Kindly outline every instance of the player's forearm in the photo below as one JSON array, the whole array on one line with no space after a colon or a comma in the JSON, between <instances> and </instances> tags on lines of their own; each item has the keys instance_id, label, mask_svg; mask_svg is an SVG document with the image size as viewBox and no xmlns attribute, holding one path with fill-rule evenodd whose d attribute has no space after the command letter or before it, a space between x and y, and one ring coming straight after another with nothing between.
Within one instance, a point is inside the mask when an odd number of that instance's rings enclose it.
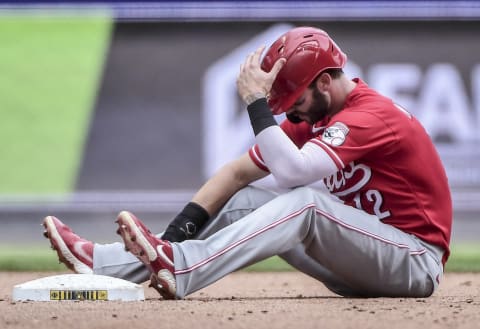
<instances>
[{"instance_id":1,"label":"player's forearm","mask_svg":"<svg viewBox=\"0 0 480 329\"><path fill-rule=\"evenodd\" d=\"M211 216L218 212L233 194L250 183L267 175L267 173L258 168L250 158L248 154L245 155L221 168L218 173L206 182L195 195L192 199L168 226L162 238L172 242L178 242L193 238L205 224Z\"/></svg>"},{"instance_id":2,"label":"player's forearm","mask_svg":"<svg viewBox=\"0 0 480 329\"><path fill-rule=\"evenodd\" d=\"M202 186L192 199L192 201L200 205L211 215L217 213L230 198L238 191L252 182L264 177L268 174L257 167L251 160L247 154L241 157L241 158L230 163L221 168L217 173Z\"/></svg>"},{"instance_id":3,"label":"player's forearm","mask_svg":"<svg viewBox=\"0 0 480 329\"><path fill-rule=\"evenodd\" d=\"M217 213L221 208L229 199L229 198L239 190L249 183L242 182L244 183L232 179L231 174L226 167L225 170L221 170L218 174L204 184L200 190L196 193L192 200L194 202L200 205L211 215Z\"/></svg>"},{"instance_id":4,"label":"player's forearm","mask_svg":"<svg viewBox=\"0 0 480 329\"><path fill-rule=\"evenodd\" d=\"M233 194L241 188L232 184L233 185L227 186L226 184L227 180L223 173L219 173L219 174L207 182L195 195L192 200L192 201L203 207L210 215L210 216L218 212L220 209L228 200Z\"/></svg>"},{"instance_id":5,"label":"player's forearm","mask_svg":"<svg viewBox=\"0 0 480 329\"><path fill-rule=\"evenodd\" d=\"M320 147L308 143L300 150L282 129L278 126L268 105L266 98L262 98L257 100L248 106L248 111L253 130L254 130L256 141L262 155L263 161L268 168L280 187L287 188L292 188L310 184L330 175L336 172L338 169L335 163L327 153Z\"/></svg>"}]
</instances>

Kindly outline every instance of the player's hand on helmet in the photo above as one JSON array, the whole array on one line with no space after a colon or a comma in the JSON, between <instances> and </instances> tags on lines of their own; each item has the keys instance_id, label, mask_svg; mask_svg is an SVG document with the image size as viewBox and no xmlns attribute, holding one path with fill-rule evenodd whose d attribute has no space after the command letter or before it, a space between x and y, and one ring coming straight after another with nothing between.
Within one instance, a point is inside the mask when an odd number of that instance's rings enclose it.
<instances>
[{"instance_id":1,"label":"player's hand on helmet","mask_svg":"<svg viewBox=\"0 0 480 329\"><path fill-rule=\"evenodd\" d=\"M241 66L239 75L237 79L237 89L240 96L244 102L248 105L260 98L266 97L270 91L278 73L286 62L285 58L281 58L275 63L270 72L266 72L261 69L261 56L266 46L262 46L248 56L245 61Z\"/></svg>"}]
</instances>

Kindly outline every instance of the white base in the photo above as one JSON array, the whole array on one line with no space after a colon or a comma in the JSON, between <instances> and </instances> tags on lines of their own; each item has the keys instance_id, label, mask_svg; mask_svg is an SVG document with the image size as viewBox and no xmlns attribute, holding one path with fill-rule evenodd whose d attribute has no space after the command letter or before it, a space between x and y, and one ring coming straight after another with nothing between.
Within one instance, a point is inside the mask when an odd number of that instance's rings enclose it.
<instances>
[{"instance_id":1,"label":"white base","mask_svg":"<svg viewBox=\"0 0 480 329\"><path fill-rule=\"evenodd\" d=\"M50 276L30 281L14 286L12 297L13 301L69 301L88 300L123 301L140 301L145 299L143 286L124 280L107 276L91 274L66 274L64 275Z\"/></svg>"}]
</instances>

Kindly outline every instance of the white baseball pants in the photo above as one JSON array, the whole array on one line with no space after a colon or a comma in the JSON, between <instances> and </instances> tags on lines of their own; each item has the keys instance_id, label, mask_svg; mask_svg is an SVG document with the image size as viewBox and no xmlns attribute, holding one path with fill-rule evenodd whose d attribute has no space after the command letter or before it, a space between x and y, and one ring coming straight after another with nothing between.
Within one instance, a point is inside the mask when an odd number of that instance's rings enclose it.
<instances>
[{"instance_id":1,"label":"white baseball pants","mask_svg":"<svg viewBox=\"0 0 480 329\"><path fill-rule=\"evenodd\" d=\"M318 191L309 187L301 187L280 195L258 188L249 186L240 191L230 199L217 216L213 217L198 235L198 239L173 244L175 270L177 285L177 297L182 298L216 281L230 273L277 254L297 269L319 280L335 293L344 296L367 297L426 297L434 292L443 273L442 258L443 250L382 222L375 216L338 202L323 191ZM136 257L125 251L121 243L94 246L94 273L113 276L136 282L145 282L150 275Z\"/></svg>"}]
</instances>

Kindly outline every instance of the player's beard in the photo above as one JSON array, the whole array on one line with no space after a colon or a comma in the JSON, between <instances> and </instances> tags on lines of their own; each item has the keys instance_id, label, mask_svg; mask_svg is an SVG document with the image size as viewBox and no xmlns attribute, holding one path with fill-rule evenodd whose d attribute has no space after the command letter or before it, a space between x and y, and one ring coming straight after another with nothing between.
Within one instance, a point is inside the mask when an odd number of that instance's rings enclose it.
<instances>
[{"instance_id":1,"label":"player's beard","mask_svg":"<svg viewBox=\"0 0 480 329\"><path fill-rule=\"evenodd\" d=\"M303 120L312 125L324 119L329 113L329 103L327 97L323 94L319 92L315 87L312 94L313 101L305 114L306 118Z\"/></svg>"}]
</instances>

